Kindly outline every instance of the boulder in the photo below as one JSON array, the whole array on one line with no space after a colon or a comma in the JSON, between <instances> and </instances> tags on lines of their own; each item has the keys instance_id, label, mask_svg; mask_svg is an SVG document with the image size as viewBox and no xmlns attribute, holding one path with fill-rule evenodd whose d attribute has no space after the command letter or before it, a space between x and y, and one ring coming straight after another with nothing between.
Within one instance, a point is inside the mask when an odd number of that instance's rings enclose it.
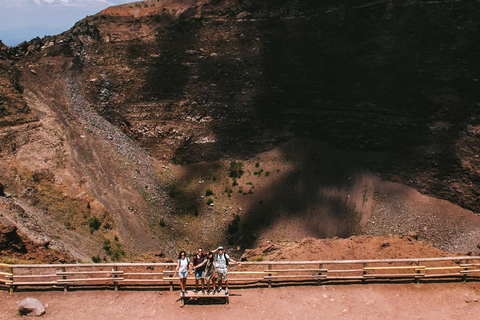
<instances>
[{"instance_id":1,"label":"boulder","mask_svg":"<svg viewBox=\"0 0 480 320\"><path fill-rule=\"evenodd\" d=\"M23 315L34 316L41 316L45 314L45 309L43 305L39 300L32 298L26 298L19 303L18 307L18 311L20 315L25 316Z\"/></svg>"}]
</instances>

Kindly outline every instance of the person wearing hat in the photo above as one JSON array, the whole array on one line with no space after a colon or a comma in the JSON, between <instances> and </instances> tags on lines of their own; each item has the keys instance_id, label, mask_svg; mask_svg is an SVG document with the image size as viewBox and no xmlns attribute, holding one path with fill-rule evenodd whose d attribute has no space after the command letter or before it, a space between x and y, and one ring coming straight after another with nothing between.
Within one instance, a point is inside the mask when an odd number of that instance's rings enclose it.
<instances>
[{"instance_id":1,"label":"person wearing hat","mask_svg":"<svg viewBox=\"0 0 480 320\"><path fill-rule=\"evenodd\" d=\"M241 264L236 262L236 261L229 257L229 256L225 251L223 247L224 246L219 246L218 248L211 252L216 253L216 263L218 283L218 288L217 292L220 293L222 288L222 281L225 280L225 295L228 295L228 266L229 262L240 265Z\"/></svg>"}]
</instances>

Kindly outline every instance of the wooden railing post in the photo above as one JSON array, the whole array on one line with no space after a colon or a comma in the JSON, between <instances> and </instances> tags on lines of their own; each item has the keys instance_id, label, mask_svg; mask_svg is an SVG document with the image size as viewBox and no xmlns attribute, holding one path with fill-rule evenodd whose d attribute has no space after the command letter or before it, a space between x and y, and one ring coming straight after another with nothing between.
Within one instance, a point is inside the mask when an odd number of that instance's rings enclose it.
<instances>
[{"instance_id":1,"label":"wooden railing post","mask_svg":"<svg viewBox=\"0 0 480 320\"><path fill-rule=\"evenodd\" d=\"M13 267L10 266L8 269L8 272L12 275L9 277L10 283L9 290L10 294L13 294L14 290L15 290L13 274L14 273L13 271Z\"/></svg>"},{"instance_id":2,"label":"wooden railing post","mask_svg":"<svg viewBox=\"0 0 480 320\"><path fill-rule=\"evenodd\" d=\"M66 282L64 285L64 293L67 293L68 291L68 285ZM64 267L61 268L62 272L62 273L66 273L66 268ZM66 275L62 275L62 279L65 280L67 279Z\"/></svg>"},{"instance_id":3,"label":"wooden railing post","mask_svg":"<svg viewBox=\"0 0 480 320\"><path fill-rule=\"evenodd\" d=\"M268 288L270 289L272 287L271 284L271 279L269 278L268 280ZM270 263L268 266L268 270L272 270L272 266ZM273 275L270 273L267 275L270 277L271 276Z\"/></svg>"},{"instance_id":4,"label":"wooden railing post","mask_svg":"<svg viewBox=\"0 0 480 320\"><path fill-rule=\"evenodd\" d=\"M173 281L170 280L169 283L169 291L173 291L174 290L174 286ZM169 266L168 265L167 270L171 271L173 267Z\"/></svg>"},{"instance_id":5,"label":"wooden railing post","mask_svg":"<svg viewBox=\"0 0 480 320\"><path fill-rule=\"evenodd\" d=\"M468 274L468 270L469 268L467 267L463 270L467 271L463 274L462 281L464 283L466 283ZM466 266L467 265L469 264L469 260L467 258L465 261Z\"/></svg>"},{"instance_id":6,"label":"wooden railing post","mask_svg":"<svg viewBox=\"0 0 480 320\"><path fill-rule=\"evenodd\" d=\"M320 285L322 283L322 279L320 278L317 280L317 284ZM323 272L324 271L320 270L318 274L320 277L321 277L323 273ZM323 268L323 264L321 264L323 263L319 264L319 269L324 269Z\"/></svg>"},{"instance_id":7,"label":"wooden railing post","mask_svg":"<svg viewBox=\"0 0 480 320\"><path fill-rule=\"evenodd\" d=\"M115 281L115 278L117 278L117 274L116 271L118 271L118 268L115 264L112 268L112 270L114 273L112 275L114 286L115 293L116 292L118 292L118 281Z\"/></svg>"},{"instance_id":8,"label":"wooden railing post","mask_svg":"<svg viewBox=\"0 0 480 320\"><path fill-rule=\"evenodd\" d=\"M367 269L366 271L367 263L363 263L363 267L362 278L363 276L362 281L363 284L366 280L365 276L367 275Z\"/></svg>"},{"instance_id":9,"label":"wooden railing post","mask_svg":"<svg viewBox=\"0 0 480 320\"><path fill-rule=\"evenodd\" d=\"M416 270L417 276L415 278L415 283L418 284L420 283L420 276L418 276L419 273L420 275L422 270L419 268ZM422 265L421 264L421 261L417 261L416 264L418 266Z\"/></svg>"}]
</instances>

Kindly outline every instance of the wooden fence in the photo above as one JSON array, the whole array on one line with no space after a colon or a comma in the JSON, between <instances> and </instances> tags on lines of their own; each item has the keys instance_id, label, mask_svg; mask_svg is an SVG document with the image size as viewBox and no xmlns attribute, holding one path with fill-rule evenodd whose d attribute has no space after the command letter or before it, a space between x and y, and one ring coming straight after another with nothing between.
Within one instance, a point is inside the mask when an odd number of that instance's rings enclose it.
<instances>
[{"instance_id":1,"label":"wooden fence","mask_svg":"<svg viewBox=\"0 0 480 320\"><path fill-rule=\"evenodd\" d=\"M447 279L464 281L480 279L480 256L461 256L455 257L404 259L354 260L298 261L271 261L243 262L239 265L230 265L229 270L229 285L233 287L282 285L296 283L310 283L325 284L331 282L359 282L364 283L376 281L427 281L428 279L443 280ZM160 289L172 290L179 285L175 272L176 263L99 263L97 264L0 264L0 288L12 291L24 288L33 289L41 287L63 289L64 291L89 287L107 287L117 290L121 287L126 289L133 287L156 287ZM194 275L189 275L187 285L191 286L194 282Z\"/></svg>"}]
</instances>

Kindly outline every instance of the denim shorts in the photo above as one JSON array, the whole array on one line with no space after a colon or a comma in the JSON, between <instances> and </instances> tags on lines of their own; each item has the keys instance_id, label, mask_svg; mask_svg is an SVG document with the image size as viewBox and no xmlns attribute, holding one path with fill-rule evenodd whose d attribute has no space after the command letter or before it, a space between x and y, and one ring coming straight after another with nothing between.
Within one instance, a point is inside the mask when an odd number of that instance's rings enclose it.
<instances>
[{"instance_id":1,"label":"denim shorts","mask_svg":"<svg viewBox=\"0 0 480 320\"><path fill-rule=\"evenodd\" d=\"M195 278L196 280L205 278L205 270L199 271L196 270L195 273Z\"/></svg>"},{"instance_id":2,"label":"denim shorts","mask_svg":"<svg viewBox=\"0 0 480 320\"><path fill-rule=\"evenodd\" d=\"M185 278L187 278L188 271L181 271L183 272L179 272L179 277L180 279Z\"/></svg>"}]
</instances>

